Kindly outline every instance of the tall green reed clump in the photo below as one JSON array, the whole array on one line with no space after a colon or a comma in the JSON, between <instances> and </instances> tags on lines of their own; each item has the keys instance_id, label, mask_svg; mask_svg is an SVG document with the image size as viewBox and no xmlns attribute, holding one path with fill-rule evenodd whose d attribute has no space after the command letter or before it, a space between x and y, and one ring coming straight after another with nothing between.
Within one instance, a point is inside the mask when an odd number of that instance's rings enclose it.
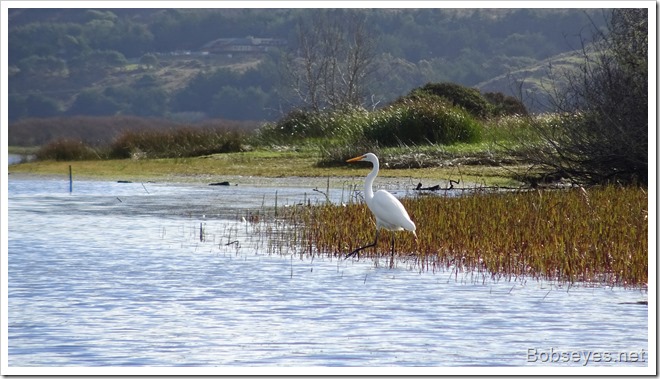
<instances>
[{"instance_id":1,"label":"tall green reed clump","mask_svg":"<svg viewBox=\"0 0 660 379\"><path fill-rule=\"evenodd\" d=\"M292 111L276 122L263 125L258 131L254 139L261 145L295 144L305 141L316 141L325 143L340 140L352 139L361 134L363 128L370 116L368 111L362 108L351 107L337 110L316 111L300 109Z\"/></svg>"},{"instance_id":2,"label":"tall green reed clump","mask_svg":"<svg viewBox=\"0 0 660 379\"><path fill-rule=\"evenodd\" d=\"M329 166L343 164L346 159L368 151L377 153L383 148L415 145L419 146L426 145L430 146L451 145L458 143L470 143L479 142L482 138L483 132L482 121L479 121L462 108L453 106L444 99L434 96L425 96L421 97L403 99L385 108L364 114L357 119L353 118L354 124L350 134L345 135L351 138L345 138L334 143L322 146L318 166Z\"/></svg>"},{"instance_id":3,"label":"tall green reed clump","mask_svg":"<svg viewBox=\"0 0 660 379\"><path fill-rule=\"evenodd\" d=\"M169 158L190 157L220 153L236 152L241 150L242 144L246 138L246 132L236 129L223 128L184 127L164 130L151 129L135 131L129 130L121 134L111 145L109 154L111 158Z\"/></svg>"},{"instance_id":4,"label":"tall green reed clump","mask_svg":"<svg viewBox=\"0 0 660 379\"><path fill-rule=\"evenodd\" d=\"M365 139L377 141L382 146L394 146L414 144L435 144L448 145L456 143L471 143L480 141L482 134L482 125L469 112L460 107L453 106L446 100L433 96L424 96L417 98L404 99L378 112L364 131Z\"/></svg>"},{"instance_id":5,"label":"tall green reed clump","mask_svg":"<svg viewBox=\"0 0 660 379\"><path fill-rule=\"evenodd\" d=\"M453 105L446 99L436 96L427 95L404 98L382 109L370 111L363 108L353 107L335 110L321 111L297 110L291 112L277 122L265 125L259 129L254 141L262 145L280 145L309 143L318 145L320 151L319 166L335 165L356 154L375 150L379 147L390 147L406 145L449 145L457 143L471 143L480 141L483 133L482 120L478 120L462 107Z\"/></svg>"},{"instance_id":6,"label":"tall green reed clump","mask_svg":"<svg viewBox=\"0 0 660 379\"><path fill-rule=\"evenodd\" d=\"M624 188L612 186L585 191L581 188L557 191L535 191L504 193L480 193L457 197L427 196L402 199L417 227L417 242L410 233L398 232L396 238L396 252L400 258L412 259L421 270L451 269L476 271L494 278L539 278L564 282L601 283L628 286L642 286L648 281L648 247L647 192L640 188ZM372 215L364 204L350 204L346 206L329 205L290 208L284 216L297 227L291 229L301 254L340 256L373 241L375 227ZM388 232L382 232L378 247L361 252L361 256L376 259L388 255L390 251Z\"/></svg>"},{"instance_id":7,"label":"tall green reed clump","mask_svg":"<svg viewBox=\"0 0 660 379\"><path fill-rule=\"evenodd\" d=\"M533 125L538 125L548 119L547 115L538 116L516 115L504 115L506 116L493 117L487 120L483 124L483 137L484 141L490 142L501 148L517 151L523 147L534 142L541 142Z\"/></svg>"}]
</instances>

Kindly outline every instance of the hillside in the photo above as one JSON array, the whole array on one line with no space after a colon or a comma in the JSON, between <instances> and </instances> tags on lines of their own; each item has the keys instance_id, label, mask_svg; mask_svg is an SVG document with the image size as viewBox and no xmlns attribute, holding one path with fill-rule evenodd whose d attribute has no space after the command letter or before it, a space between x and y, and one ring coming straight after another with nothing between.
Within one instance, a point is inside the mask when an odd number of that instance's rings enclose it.
<instances>
[{"instance_id":1,"label":"hillside","mask_svg":"<svg viewBox=\"0 0 660 379\"><path fill-rule=\"evenodd\" d=\"M500 92L518 98L522 97L528 108L537 112L552 111L552 103L551 94L556 90L560 90L565 83L564 73L574 71L583 61L583 51L572 50L535 63L523 68L506 73L480 83L474 86L482 93L491 92Z\"/></svg>"},{"instance_id":2,"label":"hillside","mask_svg":"<svg viewBox=\"0 0 660 379\"><path fill-rule=\"evenodd\" d=\"M192 121L214 118L245 120L274 120L301 103L291 95L291 85L283 74L286 67L285 54L300 54L300 47L296 29L309 18L313 10L297 9L209 9L12 9L9 16L9 118L13 121L31 117L133 115ZM364 106L381 106L428 82L453 82L489 91L511 93L507 75L535 72L528 80L540 81L544 66L552 57L566 53L587 37L581 35L593 25L601 25L604 17L600 10L558 9L380 9L376 10L328 10L333 17L344 18L355 14L364 20L368 38L374 45L367 90L363 99Z\"/></svg>"}]
</instances>

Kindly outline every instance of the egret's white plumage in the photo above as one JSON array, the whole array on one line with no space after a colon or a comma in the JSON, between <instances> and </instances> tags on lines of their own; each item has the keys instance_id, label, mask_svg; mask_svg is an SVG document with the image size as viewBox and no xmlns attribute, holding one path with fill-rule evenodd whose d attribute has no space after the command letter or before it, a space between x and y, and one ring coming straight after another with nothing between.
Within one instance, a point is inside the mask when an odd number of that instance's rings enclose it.
<instances>
[{"instance_id":1,"label":"egret's white plumage","mask_svg":"<svg viewBox=\"0 0 660 379\"><path fill-rule=\"evenodd\" d=\"M380 228L392 231L400 231L404 230L411 231L416 236L416 226L399 200L390 193L384 190L380 190L375 193L373 191L373 182L379 171L379 161L376 155L372 153L368 153L348 160L346 162L351 162L365 161L373 163L373 170L366 176L364 193L367 205L376 218L376 241L372 244L358 249L347 256L350 256L367 247L375 246L378 236L378 231ZM392 245L392 255L394 248Z\"/></svg>"}]
</instances>

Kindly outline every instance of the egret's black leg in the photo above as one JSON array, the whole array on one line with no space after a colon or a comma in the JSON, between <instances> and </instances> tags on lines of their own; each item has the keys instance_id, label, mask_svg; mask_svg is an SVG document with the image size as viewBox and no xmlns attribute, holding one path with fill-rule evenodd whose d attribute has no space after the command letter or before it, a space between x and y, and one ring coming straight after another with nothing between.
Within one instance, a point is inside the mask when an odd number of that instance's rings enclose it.
<instances>
[{"instance_id":1,"label":"egret's black leg","mask_svg":"<svg viewBox=\"0 0 660 379\"><path fill-rule=\"evenodd\" d=\"M363 246L356 249L350 253L348 253L345 257L345 259L347 259L352 256L357 254L358 260L359 258L359 251L363 250L367 248L376 246L377 245L378 237L378 230L377 228L374 242L368 245Z\"/></svg>"},{"instance_id":2,"label":"egret's black leg","mask_svg":"<svg viewBox=\"0 0 660 379\"><path fill-rule=\"evenodd\" d=\"M395 236L393 232L392 231L391 242L391 253L390 268L393 268L394 263L394 259L395 241Z\"/></svg>"}]
</instances>

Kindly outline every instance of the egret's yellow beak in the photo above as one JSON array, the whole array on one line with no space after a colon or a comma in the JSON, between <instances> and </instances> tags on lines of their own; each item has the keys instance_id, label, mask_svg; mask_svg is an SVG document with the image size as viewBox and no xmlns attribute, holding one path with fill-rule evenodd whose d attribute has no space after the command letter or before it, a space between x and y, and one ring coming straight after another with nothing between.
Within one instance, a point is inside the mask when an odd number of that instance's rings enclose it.
<instances>
[{"instance_id":1,"label":"egret's yellow beak","mask_svg":"<svg viewBox=\"0 0 660 379\"><path fill-rule=\"evenodd\" d=\"M346 162L348 163L357 162L363 160L365 157L365 155L361 155L347 160Z\"/></svg>"}]
</instances>

